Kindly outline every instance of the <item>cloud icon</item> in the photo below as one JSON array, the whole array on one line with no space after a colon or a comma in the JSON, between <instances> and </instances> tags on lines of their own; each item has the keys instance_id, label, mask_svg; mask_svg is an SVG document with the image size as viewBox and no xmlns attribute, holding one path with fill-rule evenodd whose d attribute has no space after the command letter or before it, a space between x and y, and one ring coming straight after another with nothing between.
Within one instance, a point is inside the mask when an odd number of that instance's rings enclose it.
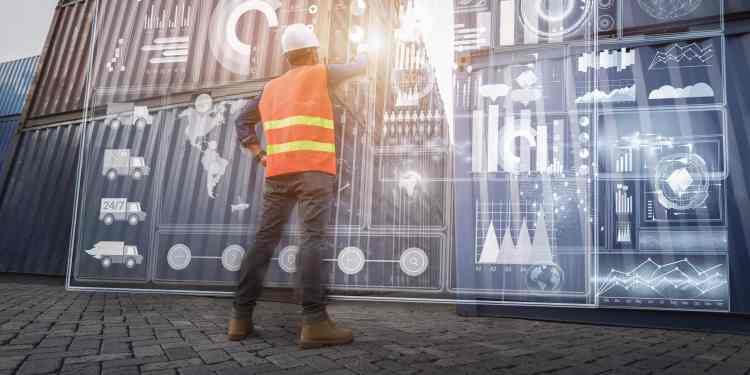
<instances>
[{"instance_id":1,"label":"cloud icon","mask_svg":"<svg viewBox=\"0 0 750 375\"><path fill-rule=\"evenodd\" d=\"M506 97L510 91L510 86L503 84L493 84L491 85L484 85L479 88L479 92L480 96L486 98L490 98L494 103L500 97Z\"/></svg>"},{"instance_id":2,"label":"cloud icon","mask_svg":"<svg viewBox=\"0 0 750 375\"><path fill-rule=\"evenodd\" d=\"M658 89L652 91L649 96L649 100L672 99L701 98L716 96L714 90L707 84L703 82L683 88L676 88L670 85L665 85Z\"/></svg>"}]
</instances>

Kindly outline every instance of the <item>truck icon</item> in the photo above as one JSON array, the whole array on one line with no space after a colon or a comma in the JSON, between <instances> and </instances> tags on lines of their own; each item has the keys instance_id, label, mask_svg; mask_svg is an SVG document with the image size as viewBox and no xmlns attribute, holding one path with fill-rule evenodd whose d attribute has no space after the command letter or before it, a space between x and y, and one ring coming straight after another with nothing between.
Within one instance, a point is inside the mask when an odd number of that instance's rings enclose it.
<instances>
[{"instance_id":1,"label":"truck icon","mask_svg":"<svg viewBox=\"0 0 750 375\"><path fill-rule=\"evenodd\" d=\"M108 226L120 221L127 221L129 225L133 226L137 225L141 222L145 221L147 214L142 211L140 202L128 202L127 198L105 198L101 200L99 220Z\"/></svg>"},{"instance_id":2,"label":"truck icon","mask_svg":"<svg viewBox=\"0 0 750 375\"><path fill-rule=\"evenodd\" d=\"M103 268L108 268L113 264L124 264L126 268L131 269L143 262L143 256L139 254L137 247L127 245L123 242L113 241L102 241L95 244L94 248L84 251L89 255L101 262Z\"/></svg>"},{"instance_id":3,"label":"truck icon","mask_svg":"<svg viewBox=\"0 0 750 375\"><path fill-rule=\"evenodd\" d=\"M127 149L105 149L102 171L102 175L107 177L110 181L114 181L119 176L130 176L136 180L140 180L145 176L150 175L150 168L146 165L143 157L131 156L131 150Z\"/></svg>"},{"instance_id":4,"label":"truck icon","mask_svg":"<svg viewBox=\"0 0 750 375\"><path fill-rule=\"evenodd\" d=\"M135 124L138 128L143 128L147 125L152 125L154 121L154 117L150 115L148 107L144 106L136 106L132 103L112 103L107 105L106 123L113 128L117 128L122 125L127 126L131 126Z\"/></svg>"}]
</instances>

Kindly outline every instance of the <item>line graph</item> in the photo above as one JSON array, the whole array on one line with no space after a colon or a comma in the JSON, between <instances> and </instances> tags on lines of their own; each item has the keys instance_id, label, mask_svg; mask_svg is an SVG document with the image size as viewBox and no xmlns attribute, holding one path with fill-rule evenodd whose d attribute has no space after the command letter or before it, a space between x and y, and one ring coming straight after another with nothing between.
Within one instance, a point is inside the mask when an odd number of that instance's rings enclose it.
<instances>
[{"instance_id":1,"label":"line graph","mask_svg":"<svg viewBox=\"0 0 750 375\"><path fill-rule=\"evenodd\" d=\"M707 266L700 266L687 258L661 264L650 257L635 267L627 271L611 268L609 274L599 279L599 296L612 298L614 294L636 298L654 298L692 300L713 298L725 296L728 279L724 263L714 263Z\"/></svg>"},{"instance_id":2,"label":"line graph","mask_svg":"<svg viewBox=\"0 0 750 375\"><path fill-rule=\"evenodd\" d=\"M649 67L649 70L672 69L699 67L707 67L712 65L711 61L714 57L714 52L713 45L709 45L703 46L697 42L693 42L688 44L684 44L676 43L662 49L658 49Z\"/></svg>"}]
</instances>

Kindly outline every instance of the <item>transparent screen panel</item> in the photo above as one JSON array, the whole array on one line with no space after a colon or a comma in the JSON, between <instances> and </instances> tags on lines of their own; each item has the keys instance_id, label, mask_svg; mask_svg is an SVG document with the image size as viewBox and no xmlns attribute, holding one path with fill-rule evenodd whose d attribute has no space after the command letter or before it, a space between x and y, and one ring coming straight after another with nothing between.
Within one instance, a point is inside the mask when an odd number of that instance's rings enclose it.
<instances>
[{"instance_id":1,"label":"transparent screen panel","mask_svg":"<svg viewBox=\"0 0 750 375\"><path fill-rule=\"evenodd\" d=\"M595 118L591 109L579 110L575 103L577 91L594 91L595 69L575 70L577 59L586 54L595 64L597 40L616 29L616 4L601 4L595 1L490 1L485 9L456 9L456 50L458 66L455 89L454 166L454 257L450 276L451 288L462 299L480 299L488 303L594 305L595 231ZM494 31L489 48L468 43L475 37L469 30L488 28ZM606 16L609 9L612 22L598 21L600 11ZM483 41L481 34L475 40Z\"/></svg>"},{"instance_id":2,"label":"transparent screen panel","mask_svg":"<svg viewBox=\"0 0 750 375\"><path fill-rule=\"evenodd\" d=\"M421 0L396 2L385 0L97 0L87 82L87 99L68 287L80 289L140 290L231 295L236 289L245 260L265 254L270 259L264 278L267 287L289 288L313 271L329 294L347 298L549 306L675 309L729 311L729 239L725 39L723 33L723 1L685 1L676 9L671 1L581 0ZM281 50L281 36L289 26L301 22L319 38L318 61L325 64L332 113L336 176L331 178L323 245L313 261L305 230L307 209L295 203L272 210L288 218L275 226L282 237L262 250L257 245L268 191L267 171L241 143L254 131L262 148L269 149L266 123L247 122L251 107L268 92L267 83L293 70ZM359 51L367 51L366 73L339 83L328 82L337 64L356 62Z\"/></svg>"}]
</instances>

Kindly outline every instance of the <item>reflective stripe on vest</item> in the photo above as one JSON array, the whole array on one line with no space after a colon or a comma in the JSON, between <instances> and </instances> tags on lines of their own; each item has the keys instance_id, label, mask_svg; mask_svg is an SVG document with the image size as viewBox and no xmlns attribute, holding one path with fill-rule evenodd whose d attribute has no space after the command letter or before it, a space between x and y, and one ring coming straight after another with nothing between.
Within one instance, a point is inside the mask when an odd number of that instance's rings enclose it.
<instances>
[{"instance_id":1,"label":"reflective stripe on vest","mask_svg":"<svg viewBox=\"0 0 750 375\"><path fill-rule=\"evenodd\" d=\"M336 175L336 154L333 106L329 98L327 68L323 65L297 67L267 84L263 92L260 104L261 117L267 145L266 176L271 177L284 174L313 171Z\"/></svg>"},{"instance_id":2,"label":"reflective stripe on vest","mask_svg":"<svg viewBox=\"0 0 750 375\"><path fill-rule=\"evenodd\" d=\"M271 156L282 153L301 151L308 151L333 153L335 156L335 146L334 144L311 141L296 141L287 143L272 145L267 145L267 154Z\"/></svg>"},{"instance_id":3,"label":"reflective stripe on vest","mask_svg":"<svg viewBox=\"0 0 750 375\"><path fill-rule=\"evenodd\" d=\"M334 129L334 124L333 120L310 116L294 116L282 120L270 121L263 124L265 131L286 128L292 126L301 125L314 126L329 129Z\"/></svg>"}]
</instances>

